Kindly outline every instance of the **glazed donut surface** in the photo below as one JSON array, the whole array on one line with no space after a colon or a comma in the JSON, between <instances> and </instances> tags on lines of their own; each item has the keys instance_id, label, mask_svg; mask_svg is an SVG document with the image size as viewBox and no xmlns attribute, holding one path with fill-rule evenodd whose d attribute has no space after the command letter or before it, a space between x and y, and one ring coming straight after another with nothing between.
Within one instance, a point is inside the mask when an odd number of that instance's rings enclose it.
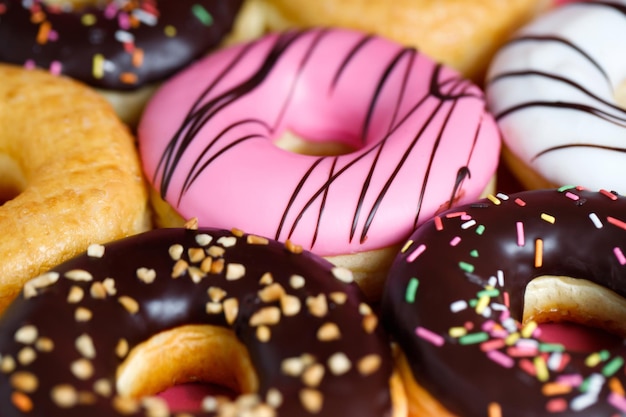
<instances>
[{"instance_id":1,"label":"glazed donut surface","mask_svg":"<svg viewBox=\"0 0 626 417\"><path fill-rule=\"evenodd\" d=\"M83 251L93 242L104 242L147 230L150 226L147 193L133 138L116 116L107 102L84 85L63 77L56 77L42 71L0 64L0 183L0 245L0 312L18 294L26 280Z\"/></svg>"},{"instance_id":2,"label":"glazed donut surface","mask_svg":"<svg viewBox=\"0 0 626 417\"><path fill-rule=\"evenodd\" d=\"M139 126L139 142L145 173L159 193L183 218L198 217L201 225L227 227L234 225L248 231L283 241L289 239L324 257L379 249L399 243L412 229L442 207L474 200L484 191L495 172L500 147L498 130L486 110L481 90L449 68L436 64L423 54L384 39L354 31L335 29L315 29L268 35L255 42L237 45L213 54L179 74L160 89L148 105ZM345 154L324 156L298 154L281 149L273 143L289 132L313 142L336 140L353 150Z\"/></svg>"},{"instance_id":3,"label":"glazed donut surface","mask_svg":"<svg viewBox=\"0 0 626 417\"><path fill-rule=\"evenodd\" d=\"M526 188L556 187L573 183L596 189L603 187L623 193L626 189L626 156L623 138L626 131L626 101L624 97L626 73L626 62L621 58L622 40L626 34L626 1L573 2L562 6L540 17L525 27L497 53L490 66L486 86L488 106L496 117L503 136L506 158L513 171Z\"/></svg>"},{"instance_id":4,"label":"glazed donut surface","mask_svg":"<svg viewBox=\"0 0 626 417\"><path fill-rule=\"evenodd\" d=\"M253 370L239 364L251 377L244 378L244 393L234 402L205 402L202 415L225 415L227 409L265 416L351 415L370 416L391 415L390 383L392 368L389 342L373 311L364 303L349 274L318 257L254 235L214 229L171 229L156 230L108 244L91 246L89 251L28 282L23 293L0 320L0 353L3 365L0 377L0 401L4 416L66 416L169 415L162 401L149 396L157 393L143 390L147 385L160 390L178 380L211 378L198 372L216 356L221 358L243 346ZM237 342L196 358L188 350L222 333ZM147 342L150 349L160 349L155 356L136 355L145 374L135 375L124 366L137 347ZM182 327L195 337L182 341L173 334ZM171 373L167 367L184 367L187 362L191 368ZM207 365L208 373L215 371L211 365ZM213 327L218 333L205 333Z\"/></svg>"},{"instance_id":5,"label":"glazed donut surface","mask_svg":"<svg viewBox=\"0 0 626 417\"><path fill-rule=\"evenodd\" d=\"M598 325L625 337L624 321L626 288L625 225L626 198L607 191L593 192L578 188L564 187L560 189L522 192L508 196L501 194L444 212L416 230L391 268L382 305L382 321L402 351L405 386L427 393L408 393L409 401L418 400L410 415L501 416L597 416L619 415L625 411L626 398L621 388L626 381L623 359L626 351L623 343L599 352L570 351L560 344L543 342L537 325L544 320L570 320L589 325ZM423 413L429 404L439 410L433 414Z\"/></svg>"}]
</instances>

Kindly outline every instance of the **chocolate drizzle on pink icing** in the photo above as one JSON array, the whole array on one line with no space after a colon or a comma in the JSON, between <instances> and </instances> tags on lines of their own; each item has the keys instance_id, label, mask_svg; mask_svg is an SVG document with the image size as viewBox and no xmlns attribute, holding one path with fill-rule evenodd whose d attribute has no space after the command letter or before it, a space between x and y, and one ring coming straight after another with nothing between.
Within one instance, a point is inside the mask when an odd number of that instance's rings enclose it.
<instances>
[{"instance_id":1,"label":"chocolate drizzle on pink icing","mask_svg":"<svg viewBox=\"0 0 626 417\"><path fill-rule=\"evenodd\" d=\"M204 225L232 224L278 240L291 239L324 255L381 248L398 242L443 204L479 196L496 168L500 140L493 119L485 113L482 90L416 51L373 36L344 30L316 29L302 32L286 32L213 54L179 77L149 105L138 131L146 173L163 196L184 216L197 216ZM359 147L354 153L323 157L290 154L273 148L272 156L259 153L259 158L267 159L267 167L259 165L251 176L264 176L266 171L284 169L279 183L265 183L269 195L245 203L236 203L239 194L248 194L243 166L234 166L227 175L240 175L231 182L237 185L221 199L199 202L200 196L219 184L220 162L223 169L239 159L234 155L261 151L261 147L275 148L272 141L288 129L310 140L338 139ZM246 214L223 214L244 205L257 206ZM178 105L189 110L165 110L171 97L177 97ZM156 121L171 116L174 122ZM200 92L181 93L181 88ZM254 224L250 218L264 216Z\"/></svg>"}]
</instances>

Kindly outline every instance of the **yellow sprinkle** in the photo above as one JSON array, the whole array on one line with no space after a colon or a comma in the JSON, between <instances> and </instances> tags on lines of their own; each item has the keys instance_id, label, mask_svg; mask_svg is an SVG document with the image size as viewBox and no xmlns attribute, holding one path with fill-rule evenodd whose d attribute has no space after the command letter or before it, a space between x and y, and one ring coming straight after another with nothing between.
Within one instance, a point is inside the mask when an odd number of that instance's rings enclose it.
<instances>
[{"instance_id":1,"label":"yellow sprinkle","mask_svg":"<svg viewBox=\"0 0 626 417\"><path fill-rule=\"evenodd\" d=\"M602 359L600 353L596 352L591 354L585 359L585 365L589 367L594 367L600 363Z\"/></svg>"},{"instance_id":2,"label":"yellow sprinkle","mask_svg":"<svg viewBox=\"0 0 626 417\"><path fill-rule=\"evenodd\" d=\"M85 13L81 18L81 23L85 26L91 26L95 24L97 20L94 14L90 13Z\"/></svg>"},{"instance_id":3,"label":"yellow sprinkle","mask_svg":"<svg viewBox=\"0 0 626 417\"><path fill-rule=\"evenodd\" d=\"M451 327L449 330L449 335L454 338L459 338L466 335L468 330L464 327L460 326L457 327Z\"/></svg>"},{"instance_id":4,"label":"yellow sprinkle","mask_svg":"<svg viewBox=\"0 0 626 417\"><path fill-rule=\"evenodd\" d=\"M405 244L401 250L401 253L405 253L410 247L413 243L413 240L408 240Z\"/></svg>"},{"instance_id":5,"label":"yellow sprinkle","mask_svg":"<svg viewBox=\"0 0 626 417\"><path fill-rule=\"evenodd\" d=\"M490 193L487 197L492 203L496 205L500 205L501 203L501 202L498 198L491 194Z\"/></svg>"},{"instance_id":6,"label":"yellow sprinkle","mask_svg":"<svg viewBox=\"0 0 626 417\"><path fill-rule=\"evenodd\" d=\"M512 346L519 340L520 336L520 334L516 332L517 333L512 333L505 338L505 342L507 346Z\"/></svg>"},{"instance_id":7,"label":"yellow sprinkle","mask_svg":"<svg viewBox=\"0 0 626 417\"><path fill-rule=\"evenodd\" d=\"M545 361L542 356L536 356L533 361L535 366L537 379L542 382L546 382L549 378L549 374L547 366Z\"/></svg>"},{"instance_id":8,"label":"yellow sprinkle","mask_svg":"<svg viewBox=\"0 0 626 417\"><path fill-rule=\"evenodd\" d=\"M489 295L484 295L479 298L479 299L475 309L476 313L480 315L484 312L485 308L489 305L490 299Z\"/></svg>"},{"instance_id":9,"label":"yellow sprinkle","mask_svg":"<svg viewBox=\"0 0 626 417\"><path fill-rule=\"evenodd\" d=\"M539 269L542 265L543 261L543 240L538 238L535 242L535 264L534 266Z\"/></svg>"},{"instance_id":10,"label":"yellow sprinkle","mask_svg":"<svg viewBox=\"0 0 626 417\"><path fill-rule=\"evenodd\" d=\"M542 213L541 215L541 219L552 224L556 223L555 222L555 217L547 214L546 213Z\"/></svg>"},{"instance_id":11,"label":"yellow sprinkle","mask_svg":"<svg viewBox=\"0 0 626 417\"><path fill-rule=\"evenodd\" d=\"M101 54L95 54L93 57L92 69L92 73L95 79L100 79L104 77L104 56Z\"/></svg>"},{"instance_id":12,"label":"yellow sprinkle","mask_svg":"<svg viewBox=\"0 0 626 417\"><path fill-rule=\"evenodd\" d=\"M533 333L537 328L538 327L538 323L534 321L530 321L525 325L521 331L521 333L522 337L527 338L531 337Z\"/></svg>"},{"instance_id":13,"label":"yellow sprinkle","mask_svg":"<svg viewBox=\"0 0 626 417\"><path fill-rule=\"evenodd\" d=\"M177 32L176 28L175 27L171 25L167 25L164 29L164 32L167 37L172 37L176 36Z\"/></svg>"}]
</instances>

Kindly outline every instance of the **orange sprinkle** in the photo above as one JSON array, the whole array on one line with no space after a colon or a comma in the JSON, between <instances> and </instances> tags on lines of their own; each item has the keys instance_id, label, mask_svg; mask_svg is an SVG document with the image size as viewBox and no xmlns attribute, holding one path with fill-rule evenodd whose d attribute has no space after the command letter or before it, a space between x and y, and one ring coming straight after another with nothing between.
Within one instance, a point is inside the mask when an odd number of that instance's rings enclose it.
<instances>
[{"instance_id":1,"label":"orange sprinkle","mask_svg":"<svg viewBox=\"0 0 626 417\"><path fill-rule=\"evenodd\" d=\"M502 417L502 413L501 406L497 403L493 402L488 404L488 417Z\"/></svg>"},{"instance_id":2,"label":"orange sprinkle","mask_svg":"<svg viewBox=\"0 0 626 417\"><path fill-rule=\"evenodd\" d=\"M126 72L121 74L120 75L120 80L124 83L129 84L133 84L137 83L137 78L136 74Z\"/></svg>"},{"instance_id":3,"label":"orange sprinkle","mask_svg":"<svg viewBox=\"0 0 626 417\"><path fill-rule=\"evenodd\" d=\"M535 242L535 265L533 265L537 268L539 268L542 266L543 262L543 240L538 238Z\"/></svg>"},{"instance_id":4,"label":"orange sprinkle","mask_svg":"<svg viewBox=\"0 0 626 417\"><path fill-rule=\"evenodd\" d=\"M47 43L49 34L51 29L51 24L49 21L45 21L40 24L38 33L36 39L37 43L42 44L43 44Z\"/></svg>"},{"instance_id":5,"label":"orange sprinkle","mask_svg":"<svg viewBox=\"0 0 626 417\"><path fill-rule=\"evenodd\" d=\"M33 13L31 13L31 23L36 24L43 22L45 19L46 21L46 14L40 10Z\"/></svg>"},{"instance_id":6,"label":"orange sprinkle","mask_svg":"<svg viewBox=\"0 0 626 417\"><path fill-rule=\"evenodd\" d=\"M543 385L542 390L543 395L548 396L555 396L568 394L572 389L571 385L555 382L550 382L552 383L547 383Z\"/></svg>"},{"instance_id":7,"label":"orange sprinkle","mask_svg":"<svg viewBox=\"0 0 626 417\"><path fill-rule=\"evenodd\" d=\"M15 407L19 410L23 412L30 412L33 408L33 404L31 399L26 394L19 392L13 392L11 396L11 400Z\"/></svg>"},{"instance_id":8,"label":"orange sprinkle","mask_svg":"<svg viewBox=\"0 0 626 417\"><path fill-rule=\"evenodd\" d=\"M609 381L609 386L611 390L611 391L620 396L625 397L626 395L626 391L625 391L623 386L619 379L612 377Z\"/></svg>"},{"instance_id":9,"label":"orange sprinkle","mask_svg":"<svg viewBox=\"0 0 626 417\"><path fill-rule=\"evenodd\" d=\"M143 49L139 48L135 48L133 52L132 57L132 63L134 67L140 67L143 63L144 58L144 54Z\"/></svg>"},{"instance_id":10,"label":"orange sprinkle","mask_svg":"<svg viewBox=\"0 0 626 417\"><path fill-rule=\"evenodd\" d=\"M442 220L439 216L435 216L434 221L436 229L436 230L440 231L443 230L443 225Z\"/></svg>"}]
</instances>

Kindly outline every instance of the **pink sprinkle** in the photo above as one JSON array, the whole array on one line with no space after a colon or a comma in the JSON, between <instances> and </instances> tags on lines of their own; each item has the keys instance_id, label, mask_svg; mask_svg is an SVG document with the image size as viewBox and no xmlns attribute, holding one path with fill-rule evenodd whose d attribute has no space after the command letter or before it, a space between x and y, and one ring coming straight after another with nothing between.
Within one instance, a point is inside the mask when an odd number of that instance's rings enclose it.
<instances>
[{"instance_id":1,"label":"pink sprinkle","mask_svg":"<svg viewBox=\"0 0 626 417\"><path fill-rule=\"evenodd\" d=\"M612 405L619 410L623 412L626 412L626 398L614 392L611 392L608 397L607 401Z\"/></svg>"},{"instance_id":2,"label":"pink sprinkle","mask_svg":"<svg viewBox=\"0 0 626 417\"><path fill-rule=\"evenodd\" d=\"M427 341L436 346L442 346L445 341L443 337L423 327L418 326L415 331L417 336Z\"/></svg>"},{"instance_id":3,"label":"pink sprinkle","mask_svg":"<svg viewBox=\"0 0 626 417\"><path fill-rule=\"evenodd\" d=\"M546 410L551 413L557 413L562 412L567 410L568 406L567 402L565 399L561 398L556 398L549 400L546 404Z\"/></svg>"},{"instance_id":4,"label":"pink sprinkle","mask_svg":"<svg viewBox=\"0 0 626 417\"><path fill-rule=\"evenodd\" d=\"M459 236L455 236L450 242L450 245L453 246L453 247L458 245L459 242L460 244L461 238Z\"/></svg>"},{"instance_id":5,"label":"pink sprinkle","mask_svg":"<svg viewBox=\"0 0 626 417\"><path fill-rule=\"evenodd\" d=\"M437 215L434 219L435 227L437 231L439 231L443 230L443 224L441 218L438 216Z\"/></svg>"},{"instance_id":6,"label":"pink sprinkle","mask_svg":"<svg viewBox=\"0 0 626 417\"><path fill-rule=\"evenodd\" d=\"M411 263L420 255L426 250L426 245L424 244L420 244L407 258L407 263Z\"/></svg>"},{"instance_id":7,"label":"pink sprinkle","mask_svg":"<svg viewBox=\"0 0 626 417\"><path fill-rule=\"evenodd\" d=\"M514 360L500 351L498 350L491 350L486 352L486 356L493 361L502 366L506 368L510 368L514 366Z\"/></svg>"},{"instance_id":8,"label":"pink sprinkle","mask_svg":"<svg viewBox=\"0 0 626 417\"><path fill-rule=\"evenodd\" d=\"M52 29L51 29L48 34L48 41L49 41L53 42L58 40L59 38L58 32Z\"/></svg>"},{"instance_id":9,"label":"pink sprinkle","mask_svg":"<svg viewBox=\"0 0 626 417\"><path fill-rule=\"evenodd\" d=\"M491 340L484 342L480 344L480 347L482 351L487 352L500 349L506 345L506 343L504 339L491 339Z\"/></svg>"},{"instance_id":10,"label":"pink sprinkle","mask_svg":"<svg viewBox=\"0 0 626 417\"><path fill-rule=\"evenodd\" d=\"M521 247L525 246L525 241L524 226L522 222L516 222L517 238L517 245Z\"/></svg>"},{"instance_id":11,"label":"pink sprinkle","mask_svg":"<svg viewBox=\"0 0 626 417\"><path fill-rule=\"evenodd\" d=\"M495 322L494 320L486 320L481 327L482 330L486 332L490 332L494 327L496 323Z\"/></svg>"},{"instance_id":12,"label":"pink sprinkle","mask_svg":"<svg viewBox=\"0 0 626 417\"><path fill-rule=\"evenodd\" d=\"M468 221L472 219L472 217L466 213L465 212L462 216L461 214L461 220L466 221Z\"/></svg>"},{"instance_id":13,"label":"pink sprinkle","mask_svg":"<svg viewBox=\"0 0 626 417\"><path fill-rule=\"evenodd\" d=\"M116 6L114 2L110 2L105 8L104 12L104 16L108 19L113 19L115 16L117 12L117 10Z\"/></svg>"},{"instance_id":14,"label":"pink sprinkle","mask_svg":"<svg viewBox=\"0 0 626 417\"><path fill-rule=\"evenodd\" d=\"M568 192L565 193L565 195L568 199L569 198L574 201L578 201L580 197L579 196L568 191Z\"/></svg>"},{"instance_id":15,"label":"pink sprinkle","mask_svg":"<svg viewBox=\"0 0 626 417\"><path fill-rule=\"evenodd\" d=\"M583 383L583 379L582 375L578 374L569 374L565 375L561 375L557 377L556 382L568 385L573 387L577 387L579 386Z\"/></svg>"},{"instance_id":16,"label":"pink sprinkle","mask_svg":"<svg viewBox=\"0 0 626 417\"><path fill-rule=\"evenodd\" d=\"M509 347L507 350L507 354L512 357L532 357L537 355L538 351L539 350L535 347L524 347L512 346L514 347Z\"/></svg>"},{"instance_id":17,"label":"pink sprinkle","mask_svg":"<svg viewBox=\"0 0 626 417\"><path fill-rule=\"evenodd\" d=\"M30 70L35 69L36 66L34 61L32 59L28 59L24 64L24 68Z\"/></svg>"},{"instance_id":18,"label":"pink sprinkle","mask_svg":"<svg viewBox=\"0 0 626 417\"><path fill-rule=\"evenodd\" d=\"M120 13L118 16L118 24L121 29L128 30L131 28L131 24L130 19L127 13Z\"/></svg>"},{"instance_id":19,"label":"pink sprinkle","mask_svg":"<svg viewBox=\"0 0 626 417\"><path fill-rule=\"evenodd\" d=\"M52 62L51 62L49 70L53 75L61 75L62 65L59 61L54 61Z\"/></svg>"},{"instance_id":20,"label":"pink sprinkle","mask_svg":"<svg viewBox=\"0 0 626 417\"><path fill-rule=\"evenodd\" d=\"M516 204L522 207L524 207L526 204L527 203L520 198L517 198L514 200Z\"/></svg>"},{"instance_id":21,"label":"pink sprinkle","mask_svg":"<svg viewBox=\"0 0 626 417\"><path fill-rule=\"evenodd\" d=\"M613 250L614 253L620 265L625 265L626 263L626 258L623 253L621 249L619 247L615 247Z\"/></svg>"}]
</instances>

